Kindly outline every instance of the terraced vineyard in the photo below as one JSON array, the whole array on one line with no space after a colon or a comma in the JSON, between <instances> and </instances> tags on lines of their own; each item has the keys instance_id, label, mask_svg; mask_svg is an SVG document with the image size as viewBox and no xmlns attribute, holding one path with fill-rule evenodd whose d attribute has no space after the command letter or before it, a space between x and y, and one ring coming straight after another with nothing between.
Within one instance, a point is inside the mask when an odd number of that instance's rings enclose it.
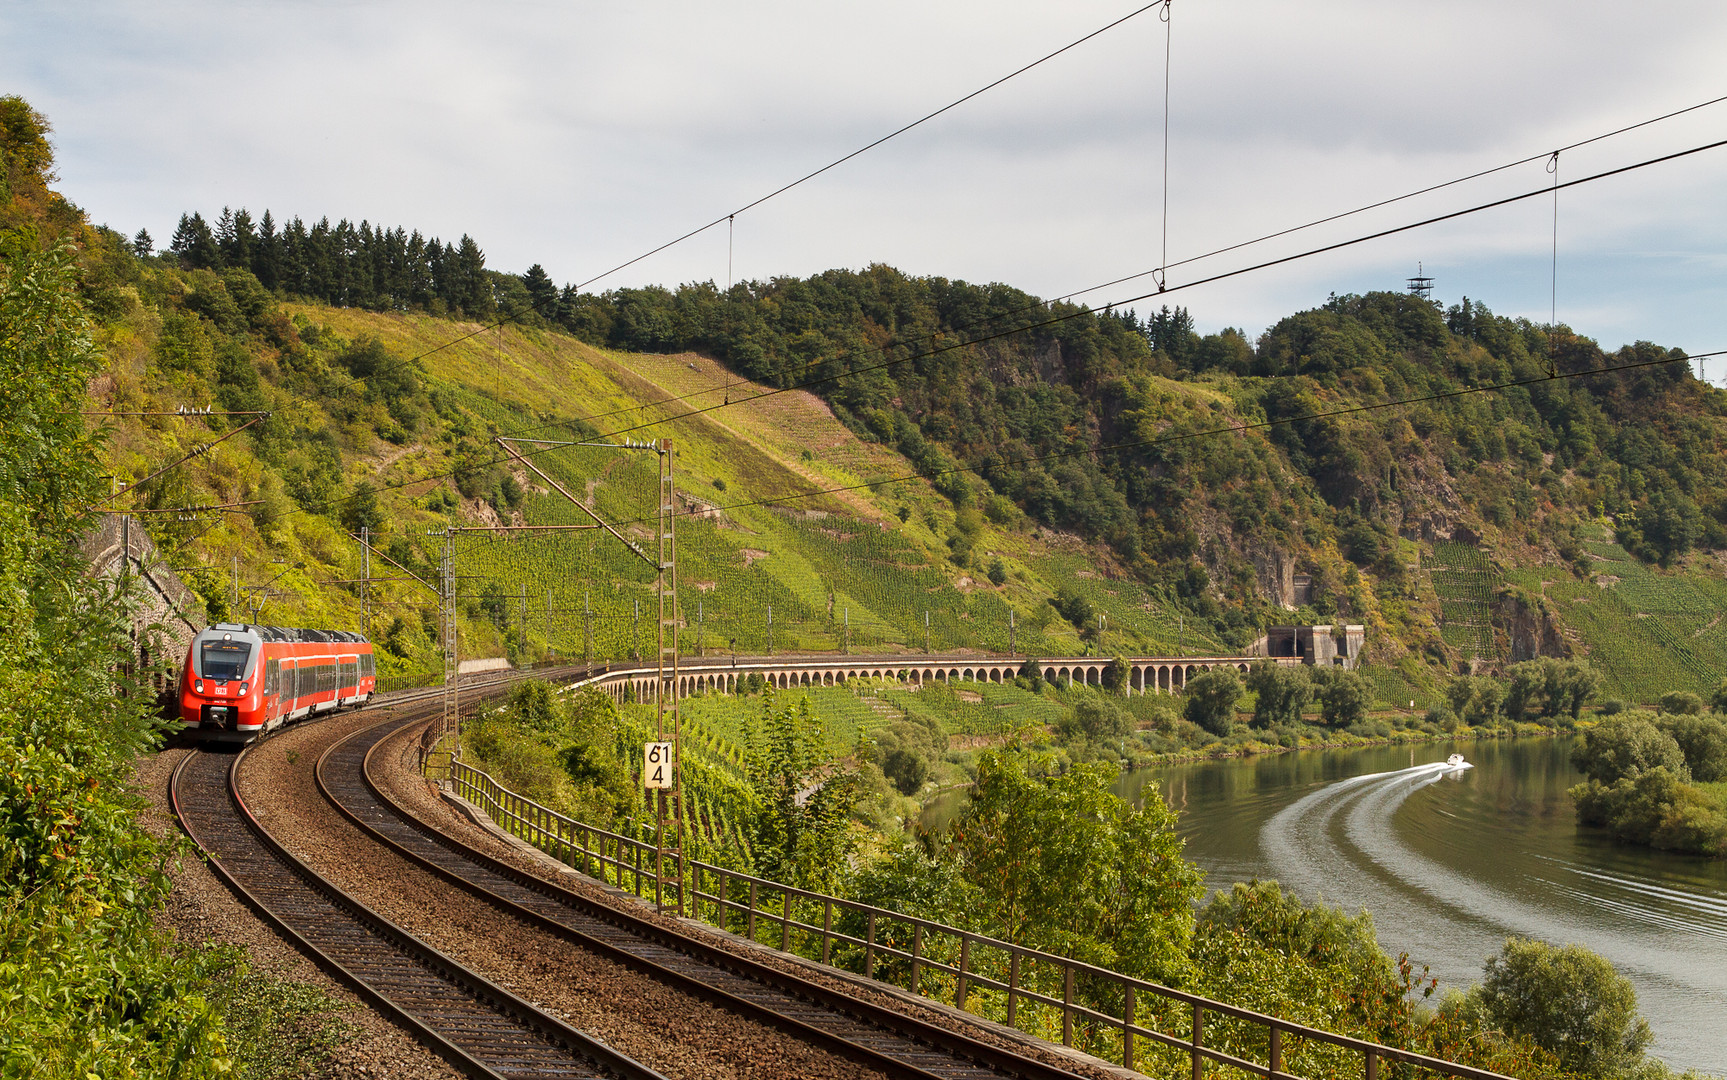
<instances>
[{"instance_id":1,"label":"terraced vineyard","mask_svg":"<svg viewBox=\"0 0 1727 1080\"><path fill-rule=\"evenodd\" d=\"M1497 584L1495 571L1486 556L1472 545L1441 541L1435 545L1434 555L1422 559L1423 569L1428 572L1441 606L1441 636L1445 643L1466 658L1492 661L1498 659L1499 653L1493 628L1490 604Z\"/></svg>"},{"instance_id":2,"label":"terraced vineyard","mask_svg":"<svg viewBox=\"0 0 1727 1080\"><path fill-rule=\"evenodd\" d=\"M1689 690L1707 695L1727 672L1727 583L1711 572L1694 570L1663 571L1642 564L1617 544L1606 541L1586 544L1595 573L1591 580L1579 581L1565 569L1525 570L1508 577L1528 593L1542 595L1580 642L1581 650L1607 678L1603 693L1639 702L1652 702L1670 690Z\"/></svg>"}]
</instances>

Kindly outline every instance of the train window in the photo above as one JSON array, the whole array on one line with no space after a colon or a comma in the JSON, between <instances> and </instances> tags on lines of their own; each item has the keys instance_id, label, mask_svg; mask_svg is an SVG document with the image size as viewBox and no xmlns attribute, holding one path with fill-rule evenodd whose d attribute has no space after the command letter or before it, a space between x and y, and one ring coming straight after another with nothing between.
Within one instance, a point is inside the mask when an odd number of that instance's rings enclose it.
<instances>
[{"instance_id":1,"label":"train window","mask_svg":"<svg viewBox=\"0 0 1727 1080\"><path fill-rule=\"evenodd\" d=\"M253 648L248 642L224 640L203 642L200 654L199 674L205 678L224 680L243 678Z\"/></svg>"}]
</instances>

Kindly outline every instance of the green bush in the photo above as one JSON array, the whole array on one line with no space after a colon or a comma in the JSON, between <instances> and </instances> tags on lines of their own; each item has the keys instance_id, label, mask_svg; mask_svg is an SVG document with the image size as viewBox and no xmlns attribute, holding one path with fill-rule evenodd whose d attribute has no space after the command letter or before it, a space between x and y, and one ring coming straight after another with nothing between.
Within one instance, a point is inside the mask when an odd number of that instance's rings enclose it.
<instances>
[{"instance_id":1,"label":"green bush","mask_svg":"<svg viewBox=\"0 0 1727 1080\"><path fill-rule=\"evenodd\" d=\"M1269 661L1254 665L1247 678L1246 689L1256 695L1252 724L1256 728L1268 730L1300 723L1302 710L1313 697L1313 688L1305 666L1281 665Z\"/></svg>"},{"instance_id":2,"label":"green bush","mask_svg":"<svg viewBox=\"0 0 1727 1080\"><path fill-rule=\"evenodd\" d=\"M1220 666L1200 673L1189 680L1184 691L1183 715L1186 720L1217 736L1228 736L1234 729L1236 707L1245 692L1238 673L1230 666Z\"/></svg>"},{"instance_id":3,"label":"green bush","mask_svg":"<svg viewBox=\"0 0 1727 1080\"><path fill-rule=\"evenodd\" d=\"M1611 718L1586 731L1582 742L1572 750L1572 763L1591 781L1610 785L1621 779L1634 779L1645 770L1663 766L1680 780L1690 779L1684 753L1672 735L1660 729L1647 714L1633 713Z\"/></svg>"},{"instance_id":4,"label":"green bush","mask_svg":"<svg viewBox=\"0 0 1727 1080\"><path fill-rule=\"evenodd\" d=\"M1542 942L1514 937L1507 940L1499 955L1487 961L1484 981L1475 992L1486 1017L1509 1035L1527 1037L1554 1054L1569 1071L1604 1080L1625 1075L1641 1064L1653 1033L1638 1011L1635 992L1628 980L1618 974L1607 960L1578 945L1558 947Z\"/></svg>"},{"instance_id":5,"label":"green bush","mask_svg":"<svg viewBox=\"0 0 1727 1080\"><path fill-rule=\"evenodd\" d=\"M1672 691L1662 696L1658 704L1660 713L1676 715L1699 715L1705 711L1704 701L1698 694L1687 691Z\"/></svg>"},{"instance_id":6,"label":"green bush","mask_svg":"<svg viewBox=\"0 0 1727 1080\"><path fill-rule=\"evenodd\" d=\"M1727 779L1727 720L1713 716L1686 714L1659 717L1657 725L1675 740L1682 752L1692 779L1697 782L1706 783Z\"/></svg>"}]
</instances>

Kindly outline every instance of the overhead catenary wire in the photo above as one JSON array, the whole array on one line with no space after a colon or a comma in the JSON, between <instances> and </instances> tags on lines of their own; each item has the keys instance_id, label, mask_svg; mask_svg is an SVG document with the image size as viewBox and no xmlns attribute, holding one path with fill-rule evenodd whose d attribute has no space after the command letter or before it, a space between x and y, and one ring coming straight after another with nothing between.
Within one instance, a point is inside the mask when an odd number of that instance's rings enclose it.
<instances>
[{"instance_id":1,"label":"overhead catenary wire","mask_svg":"<svg viewBox=\"0 0 1727 1080\"><path fill-rule=\"evenodd\" d=\"M1169 0L1155 0L1126 14L1043 56L844 155L738 207L734 210L575 285L580 290L711 229L790 191L1022 75L1151 10L1165 5Z\"/></svg>"},{"instance_id":2,"label":"overhead catenary wire","mask_svg":"<svg viewBox=\"0 0 1727 1080\"><path fill-rule=\"evenodd\" d=\"M1542 151L1513 161L1251 238L1177 261L1161 269L1172 269L1226 254L1482 178L1547 158L1556 151ZM383 367L365 376L349 376L345 386L357 385L439 353L537 310L540 304L530 303L498 319ZM1566 144L1557 149L1562 152L1597 143L1719 104L1727 103L1727 95L1722 95ZM1004 312L989 318L1003 318L1052 303L1071 301L1077 297L1151 276L1159 267L1136 272L1057 296L1016 311ZM547 422L515 428L512 433L601 419L688 399L710 391L699 392L568 420ZM1131 18L1150 8L1141 8L1126 17ZM953 329L964 330L979 323L970 323Z\"/></svg>"},{"instance_id":3,"label":"overhead catenary wire","mask_svg":"<svg viewBox=\"0 0 1727 1080\"><path fill-rule=\"evenodd\" d=\"M1161 245L1161 255L1155 279L1160 288L1165 285L1167 278L1168 252L1170 93L1172 53L1172 0L1164 0L1160 13L1160 20L1164 25L1166 50L1164 70L1162 169L1162 219L1160 231Z\"/></svg>"},{"instance_id":4,"label":"overhead catenary wire","mask_svg":"<svg viewBox=\"0 0 1727 1080\"><path fill-rule=\"evenodd\" d=\"M1130 274L953 327L951 331L964 331L991 321L1003 319L1151 276L1156 284L1163 285L1161 273L1305 231L1549 158L1555 154L1603 141L1727 101L1727 94L1563 145L1558 150L1536 153L1503 164L1254 237L1167 264ZM561 427L603 419L690 400L716 391L708 389L569 419L545 421L513 429L517 432ZM908 342L890 342L871 351L880 352ZM805 368L830 361L811 361ZM729 396L732 381L725 384Z\"/></svg>"},{"instance_id":5,"label":"overhead catenary wire","mask_svg":"<svg viewBox=\"0 0 1727 1080\"><path fill-rule=\"evenodd\" d=\"M607 432L597 438L613 438L655 426L844 379L1051 326L1171 292L1187 290L1279 266L1546 195L1551 188L1543 187L1438 215L1188 281L1167 288L1098 305L1077 307L1073 310L1020 326L935 346L925 351L778 388L770 388L754 395L691 409L668 417ZM1558 189L1580 186L1727 146L1726 138L1559 183ZM458 470L453 470L382 486L377 490L392 490L418 483L447 479ZM325 508L346 502L351 496L322 503ZM508 459L496 456L483 464L498 464ZM547 450L535 450L524 456L535 456Z\"/></svg>"}]
</instances>

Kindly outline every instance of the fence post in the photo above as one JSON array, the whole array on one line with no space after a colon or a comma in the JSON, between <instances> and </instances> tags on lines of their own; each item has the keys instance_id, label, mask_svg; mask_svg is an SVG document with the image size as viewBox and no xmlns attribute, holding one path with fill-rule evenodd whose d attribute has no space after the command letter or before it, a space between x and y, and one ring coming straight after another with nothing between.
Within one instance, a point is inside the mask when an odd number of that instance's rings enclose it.
<instances>
[{"instance_id":1,"label":"fence post","mask_svg":"<svg viewBox=\"0 0 1727 1080\"><path fill-rule=\"evenodd\" d=\"M1134 1035L1132 1028L1136 1023L1136 1003L1135 988L1132 983L1124 983L1123 1066L1128 1069L1133 1069L1134 1065L1133 1043Z\"/></svg>"},{"instance_id":2,"label":"fence post","mask_svg":"<svg viewBox=\"0 0 1727 1080\"><path fill-rule=\"evenodd\" d=\"M1019 953L1016 949L1010 953L1010 966L1007 1008L1007 1024L1011 1027L1016 1026L1017 997L1021 958Z\"/></svg>"},{"instance_id":3,"label":"fence post","mask_svg":"<svg viewBox=\"0 0 1727 1080\"><path fill-rule=\"evenodd\" d=\"M824 898L822 962L825 966L830 963L832 915L832 898Z\"/></svg>"},{"instance_id":4,"label":"fence post","mask_svg":"<svg viewBox=\"0 0 1727 1080\"><path fill-rule=\"evenodd\" d=\"M784 886L782 890L781 939L780 947L781 951L789 951L789 926L793 896L789 886Z\"/></svg>"},{"instance_id":5,"label":"fence post","mask_svg":"<svg viewBox=\"0 0 1727 1080\"><path fill-rule=\"evenodd\" d=\"M1204 1059L1199 1052L1203 1046L1203 1007L1196 1002L1194 1006L1190 1054L1193 1080L1203 1080L1205 1071Z\"/></svg>"},{"instance_id":6,"label":"fence post","mask_svg":"<svg viewBox=\"0 0 1727 1080\"><path fill-rule=\"evenodd\" d=\"M1268 1080L1277 1080L1282 1073L1281 1029L1275 1025L1270 1025L1269 1033Z\"/></svg>"},{"instance_id":7,"label":"fence post","mask_svg":"<svg viewBox=\"0 0 1727 1080\"><path fill-rule=\"evenodd\" d=\"M914 939L912 951L910 989L913 993L921 993L920 978L921 956L924 932L924 928L921 922L914 925Z\"/></svg>"},{"instance_id":8,"label":"fence post","mask_svg":"<svg viewBox=\"0 0 1727 1080\"><path fill-rule=\"evenodd\" d=\"M1063 996L1063 1045L1072 1047L1073 1037L1073 1016L1072 1012L1073 990L1073 967L1064 965Z\"/></svg>"},{"instance_id":9,"label":"fence post","mask_svg":"<svg viewBox=\"0 0 1727 1080\"><path fill-rule=\"evenodd\" d=\"M727 892L729 876L722 870L720 877L718 894L719 898L719 928L726 931L729 927L729 910L727 906Z\"/></svg>"},{"instance_id":10,"label":"fence post","mask_svg":"<svg viewBox=\"0 0 1727 1080\"><path fill-rule=\"evenodd\" d=\"M1370 1050L1365 1052L1365 1076L1366 1080L1378 1080L1378 1058L1377 1054Z\"/></svg>"},{"instance_id":11,"label":"fence post","mask_svg":"<svg viewBox=\"0 0 1727 1080\"><path fill-rule=\"evenodd\" d=\"M959 973L957 979L955 1005L961 1012L965 1011L968 992L968 985L967 974L971 941L969 937L962 937L959 964Z\"/></svg>"},{"instance_id":12,"label":"fence post","mask_svg":"<svg viewBox=\"0 0 1727 1080\"><path fill-rule=\"evenodd\" d=\"M758 890L757 882L753 878L750 882L747 918L747 931L746 935L753 943L755 939L756 931L757 896Z\"/></svg>"},{"instance_id":13,"label":"fence post","mask_svg":"<svg viewBox=\"0 0 1727 1080\"><path fill-rule=\"evenodd\" d=\"M876 929L876 914L873 910L869 913L866 940L865 967L865 978L873 978L875 933Z\"/></svg>"}]
</instances>

